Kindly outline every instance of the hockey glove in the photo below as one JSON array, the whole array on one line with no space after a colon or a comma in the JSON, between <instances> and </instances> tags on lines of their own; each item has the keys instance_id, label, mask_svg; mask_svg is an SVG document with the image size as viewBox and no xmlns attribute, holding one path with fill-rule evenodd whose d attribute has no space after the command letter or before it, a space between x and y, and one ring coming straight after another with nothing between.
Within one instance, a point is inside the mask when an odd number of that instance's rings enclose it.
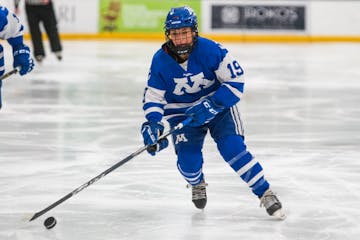
<instances>
[{"instance_id":1,"label":"hockey glove","mask_svg":"<svg viewBox=\"0 0 360 240\"><path fill-rule=\"evenodd\" d=\"M158 152L167 147L169 142L166 138L162 139L158 141L160 136L162 135L164 130L164 126L163 123L159 122L146 122L142 124L141 132L143 137L144 143L144 145L150 145L147 149L148 153L152 155L153 156Z\"/></svg>"},{"instance_id":2,"label":"hockey glove","mask_svg":"<svg viewBox=\"0 0 360 240\"><path fill-rule=\"evenodd\" d=\"M13 47L13 59L14 57L13 66L14 68L19 67L20 67L20 72L19 70L20 75L24 75L28 73L32 70L34 66L34 62L30 55L30 48L23 44L22 45L18 45Z\"/></svg>"},{"instance_id":3,"label":"hockey glove","mask_svg":"<svg viewBox=\"0 0 360 240\"><path fill-rule=\"evenodd\" d=\"M198 104L188 109L185 113L188 117L192 118L192 120L189 124L188 126L197 127L197 126L201 126L209 122L220 112L225 108L223 107L218 105L210 98L206 98Z\"/></svg>"}]
</instances>

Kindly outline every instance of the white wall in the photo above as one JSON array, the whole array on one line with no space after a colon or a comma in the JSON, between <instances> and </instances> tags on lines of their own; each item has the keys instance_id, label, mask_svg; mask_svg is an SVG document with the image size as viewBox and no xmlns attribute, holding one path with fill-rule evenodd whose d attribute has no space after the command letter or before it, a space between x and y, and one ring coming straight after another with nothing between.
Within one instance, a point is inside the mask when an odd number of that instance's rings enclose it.
<instances>
[{"instance_id":1,"label":"white wall","mask_svg":"<svg viewBox=\"0 0 360 240\"><path fill-rule=\"evenodd\" d=\"M81 33L98 33L98 22L99 16L98 5L98 0L55 0L55 7L58 21L61 32L66 32L70 33L74 32Z\"/></svg>"},{"instance_id":2,"label":"white wall","mask_svg":"<svg viewBox=\"0 0 360 240\"><path fill-rule=\"evenodd\" d=\"M53 0L53 2L58 22L58 26L61 33L98 33L98 22L99 14L98 8L99 4L98 0ZM28 28L27 26L26 15L24 7L24 0L20 2L19 12L18 15L21 20L25 26L26 33ZM5 6L9 8L10 10L14 11L14 5L13 0L1 0L0 4Z\"/></svg>"},{"instance_id":3,"label":"white wall","mask_svg":"<svg viewBox=\"0 0 360 240\"><path fill-rule=\"evenodd\" d=\"M311 1L310 8L310 14L309 18L310 32L311 35L341 35L350 36L355 35L360 36L360 1L358 0L349 1L349 0L330 1L326 1Z\"/></svg>"}]
</instances>

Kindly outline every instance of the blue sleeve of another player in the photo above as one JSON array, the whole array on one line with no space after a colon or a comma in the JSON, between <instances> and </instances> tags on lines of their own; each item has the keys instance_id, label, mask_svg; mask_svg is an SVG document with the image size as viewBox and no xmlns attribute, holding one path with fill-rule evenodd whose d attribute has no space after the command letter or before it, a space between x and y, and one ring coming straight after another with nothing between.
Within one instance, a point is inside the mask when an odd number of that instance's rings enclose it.
<instances>
[{"instance_id":1,"label":"blue sleeve of another player","mask_svg":"<svg viewBox=\"0 0 360 240\"><path fill-rule=\"evenodd\" d=\"M239 102L242 96L244 88L244 82L243 71L237 60L224 48L219 44L216 53L217 53L216 58L217 64L215 64L215 73L217 77L222 84L212 97L215 102L220 105L226 107L230 107L234 105Z\"/></svg>"},{"instance_id":2,"label":"blue sleeve of another player","mask_svg":"<svg viewBox=\"0 0 360 240\"><path fill-rule=\"evenodd\" d=\"M164 113L164 106L166 105L165 94L166 90L161 78L160 74L156 67L156 62L153 61L149 74L146 88L145 88L143 100L143 108L145 116L148 121L157 122L161 121Z\"/></svg>"},{"instance_id":3,"label":"blue sleeve of another player","mask_svg":"<svg viewBox=\"0 0 360 240\"><path fill-rule=\"evenodd\" d=\"M2 6L0 6L0 32L4 31L5 26L9 23L8 22L7 18L8 12L7 8L6 8Z\"/></svg>"},{"instance_id":4,"label":"blue sleeve of another player","mask_svg":"<svg viewBox=\"0 0 360 240\"><path fill-rule=\"evenodd\" d=\"M23 43L23 38L24 28L22 24L20 22L17 16L6 8L2 6L0 6L0 39L4 39L8 40L9 44L13 46L13 47L19 45Z\"/></svg>"}]
</instances>

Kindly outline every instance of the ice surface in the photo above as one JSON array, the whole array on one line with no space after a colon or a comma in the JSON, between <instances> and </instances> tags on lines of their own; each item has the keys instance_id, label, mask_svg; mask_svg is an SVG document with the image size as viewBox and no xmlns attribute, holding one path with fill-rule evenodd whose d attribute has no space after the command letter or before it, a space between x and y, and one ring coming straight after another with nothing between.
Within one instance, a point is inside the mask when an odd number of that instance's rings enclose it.
<instances>
[{"instance_id":1,"label":"ice surface","mask_svg":"<svg viewBox=\"0 0 360 240\"><path fill-rule=\"evenodd\" d=\"M208 183L208 205L203 213L192 206L190 191L176 169L175 158L171 146L155 157L142 154L31 223L25 219L59 199L139 148L142 143L139 128L143 120L141 101L151 57L161 43L157 42L64 41L64 61L59 62L49 53L44 63L27 76L11 76L3 82L3 108L0 113L0 239L23 240L63 239L70 240L161 239L202 240L235 239L258 240L359 239L360 233L360 152L360 44L224 44L238 59L245 70L246 82L245 94L240 104L245 124L247 146L263 165L267 178L283 203L288 216L285 221L277 221L267 216L264 209L259 208L259 201L220 157L210 138L206 140L204 169ZM42 223L47 216L55 216L59 224L51 230L46 230ZM5 48L7 69L11 70L11 51Z\"/></svg>"}]
</instances>

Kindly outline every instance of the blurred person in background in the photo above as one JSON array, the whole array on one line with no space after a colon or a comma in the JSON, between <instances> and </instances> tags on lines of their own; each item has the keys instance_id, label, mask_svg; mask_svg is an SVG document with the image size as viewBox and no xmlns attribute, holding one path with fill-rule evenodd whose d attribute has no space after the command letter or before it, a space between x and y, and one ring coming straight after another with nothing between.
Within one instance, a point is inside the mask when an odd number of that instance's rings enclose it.
<instances>
[{"instance_id":1,"label":"blurred person in background","mask_svg":"<svg viewBox=\"0 0 360 240\"><path fill-rule=\"evenodd\" d=\"M23 38L24 28L15 14L9 11L6 7L0 6L0 39L5 40L11 45L13 53L13 67L19 69L20 75L24 75L28 73L32 70L34 66L34 62L30 55L30 48L23 43ZM2 45L0 45L0 77L4 75L5 69L4 53ZM2 95L1 97L2 80L0 80L0 109L2 106Z\"/></svg>"},{"instance_id":2,"label":"blurred person in background","mask_svg":"<svg viewBox=\"0 0 360 240\"><path fill-rule=\"evenodd\" d=\"M37 62L41 63L46 55L44 49L41 29L40 28L40 23L42 22L49 40L50 44L51 50L56 56L58 60L62 60L62 47L59 35L57 26L57 22L54 9L53 4L51 0L25 0L25 8L33 46L34 50L34 55ZM19 10L18 9L20 0L15 0L15 10L16 14Z\"/></svg>"}]
</instances>

